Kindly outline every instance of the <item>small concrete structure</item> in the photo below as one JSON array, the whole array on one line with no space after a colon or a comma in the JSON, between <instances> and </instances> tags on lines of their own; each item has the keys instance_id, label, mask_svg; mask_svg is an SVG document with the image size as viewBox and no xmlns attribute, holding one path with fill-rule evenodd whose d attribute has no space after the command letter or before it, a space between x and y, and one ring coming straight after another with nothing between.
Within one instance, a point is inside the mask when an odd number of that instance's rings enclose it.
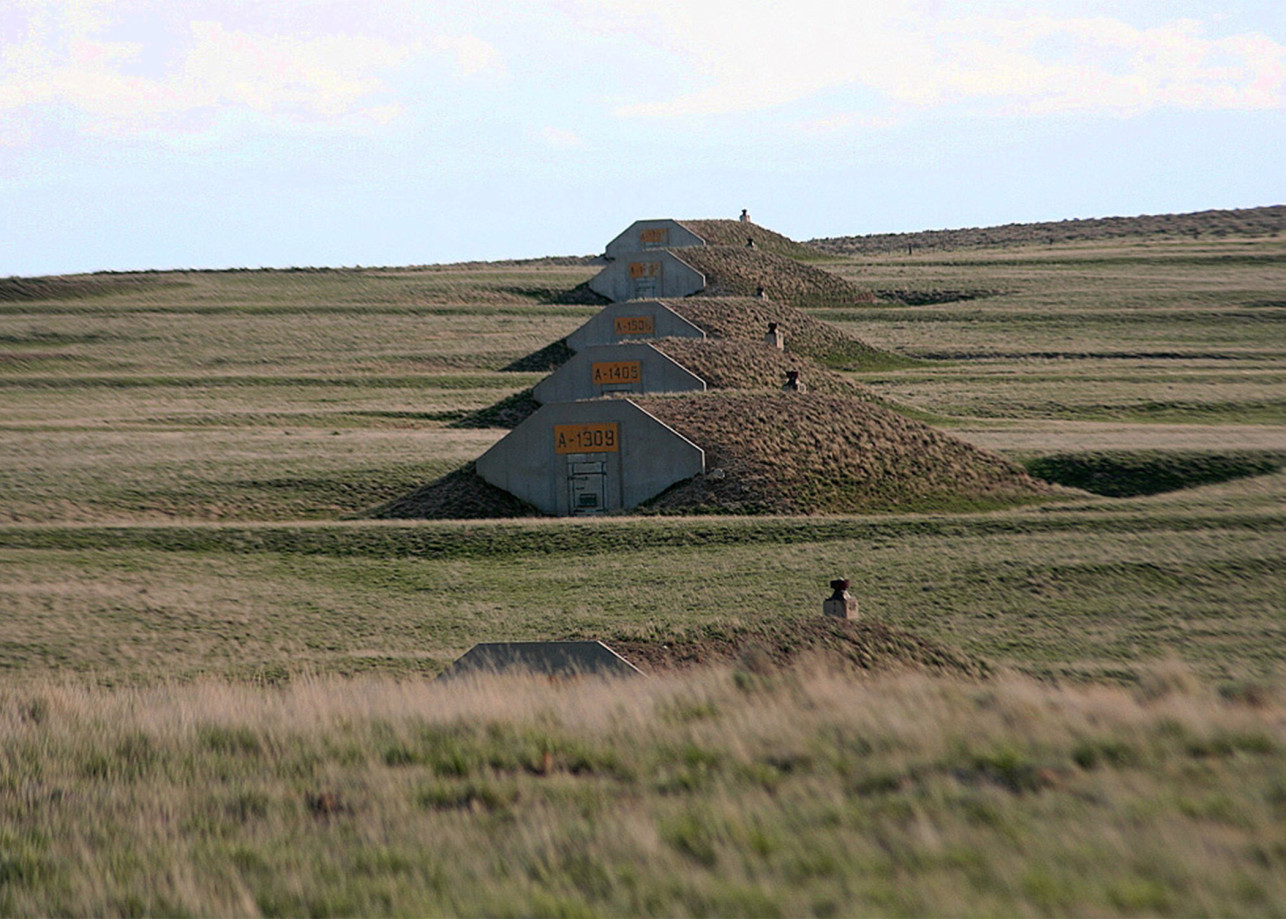
<instances>
[{"instance_id":1,"label":"small concrete structure","mask_svg":"<svg viewBox=\"0 0 1286 919\"><path fill-rule=\"evenodd\" d=\"M671 219L637 220L607 244L604 254L607 259L616 259L625 255L659 249L667 249L706 245L706 241L701 237L678 221Z\"/></svg>"},{"instance_id":2,"label":"small concrete structure","mask_svg":"<svg viewBox=\"0 0 1286 919\"><path fill-rule=\"evenodd\" d=\"M577 352L587 347L670 337L705 338L706 332L657 300L636 300L607 306L566 338L566 344L572 351Z\"/></svg>"},{"instance_id":3,"label":"small concrete structure","mask_svg":"<svg viewBox=\"0 0 1286 919\"><path fill-rule=\"evenodd\" d=\"M705 381L650 344L642 343L614 345L595 345L579 350L570 360L534 387L532 396L543 404L593 399L614 393L643 393L701 391L706 389Z\"/></svg>"},{"instance_id":4,"label":"small concrete structure","mask_svg":"<svg viewBox=\"0 0 1286 919\"><path fill-rule=\"evenodd\" d=\"M538 641L534 642L502 642L477 644L437 677L441 681L467 676L521 673L561 678L586 677L627 677L643 675L638 669L600 641Z\"/></svg>"},{"instance_id":5,"label":"small concrete structure","mask_svg":"<svg viewBox=\"0 0 1286 919\"><path fill-rule=\"evenodd\" d=\"M562 516L596 514L635 507L674 484L704 472L705 454L698 446L625 398L594 401L550 404L541 407L476 460L476 471L484 480L533 505L543 513Z\"/></svg>"},{"instance_id":6,"label":"small concrete structure","mask_svg":"<svg viewBox=\"0 0 1286 919\"><path fill-rule=\"evenodd\" d=\"M767 346L779 351L784 350L784 336L777 322L769 322L764 341Z\"/></svg>"},{"instance_id":7,"label":"small concrete structure","mask_svg":"<svg viewBox=\"0 0 1286 919\"><path fill-rule=\"evenodd\" d=\"M591 290L615 302L644 298L661 297L680 298L702 291L706 283L704 275L667 249L658 249L650 251L623 253L612 261L587 283Z\"/></svg>"},{"instance_id":8,"label":"small concrete structure","mask_svg":"<svg viewBox=\"0 0 1286 919\"><path fill-rule=\"evenodd\" d=\"M855 620L859 617L857 600L848 593L849 579L836 579L829 582L833 591L832 596L823 602L823 614L829 617L847 620Z\"/></svg>"}]
</instances>

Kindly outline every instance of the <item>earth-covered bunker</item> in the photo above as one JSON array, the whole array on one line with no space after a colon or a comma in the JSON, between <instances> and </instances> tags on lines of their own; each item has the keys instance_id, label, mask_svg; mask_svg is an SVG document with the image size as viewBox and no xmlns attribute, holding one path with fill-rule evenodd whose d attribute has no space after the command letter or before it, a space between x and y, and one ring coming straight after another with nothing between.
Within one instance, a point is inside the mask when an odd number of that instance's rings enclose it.
<instances>
[{"instance_id":1,"label":"earth-covered bunker","mask_svg":"<svg viewBox=\"0 0 1286 919\"><path fill-rule=\"evenodd\" d=\"M705 390L706 382L668 355L645 343L591 346L584 349L534 387L532 394L537 401L544 404L592 399L615 393L661 393Z\"/></svg>"},{"instance_id":2,"label":"earth-covered bunker","mask_svg":"<svg viewBox=\"0 0 1286 919\"><path fill-rule=\"evenodd\" d=\"M566 338L566 345L574 352L596 345L605 345L671 337L690 338L705 338L707 333L703 329L656 299L609 304Z\"/></svg>"},{"instance_id":3,"label":"earth-covered bunker","mask_svg":"<svg viewBox=\"0 0 1286 919\"><path fill-rule=\"evenodd\" d=\"M587 283L591 291L615 302L654 297L685 297L703 290L706 282L703 274L665 248L649 251L625 253L611 262Z\"/></svg>"},{"instance_id":4,"label":"earth-covered bunker","mask_svg":"<svg viewBox=\"0 0 1286 919\"><path fill-rule=\"evenodd\" d=\"M705 472L704 452L695 444L625 398L544 405L479 458L475 470L483 480L531 504L543 513L563 516L593 514L633 508L675 484Z\"/></svg>"},{"instance_id":5,"label":"earth-covered bunker","mask_svg":"<svg viewBox=\"0 0 1286 919\"><path fill-rule=\"evenodd\" d=\"M637 220L607 244L604 254L608 259L615 259L627 254L660 249L677 248L706 245L704 239L680 222L672 219Z\"/></svg>"}]
</instances>

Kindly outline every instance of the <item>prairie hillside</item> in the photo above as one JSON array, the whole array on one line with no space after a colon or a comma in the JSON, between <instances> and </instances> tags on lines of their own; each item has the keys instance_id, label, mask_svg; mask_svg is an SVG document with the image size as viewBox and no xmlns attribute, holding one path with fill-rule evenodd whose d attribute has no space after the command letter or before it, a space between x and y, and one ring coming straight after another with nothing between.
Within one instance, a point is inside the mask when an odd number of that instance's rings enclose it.
<instances>
[{"instance_id":1,"label":"prairie hillside","mask_svg":"<svg viewBox=\"0 0 1286 919\"><path fill-rule=\"evenodd\" d=\"M938 432L909 456L939 476L943 443L1034 489L1077 488L1066 500L1005 506L943 501L876 513L731 513L554 521L472 488L468 465L508 430L481 411L523 396L560 358L555 346L599 307L558 301L598 270L583 258L373 269L108 274L0 281L0 798L0 912L7 914L942 914L1280 915L1286 908L1281 867L1286 578L1286 240L1268 233L1147 233L961 249L844 252L819 264L854 289L897 293L880 301L803 305L799 314L896 361L828 361L814 396L881 410L890 430ZM477 641L602 638L649 671L630 687L514 680L448 690L429 681ZM734 401L778 371L715 349L709 366L735 384L712 395ZM449 520L371 519L431 482ZM834 577L850 578L862 619L848 626L819 619ZM483 498L500 517L469 520Z\"/></svg>"},{"instance_id":2,"label":"prairie hillside","mask_svg":"<svg viewBox=\"0 0 1286 919\"><path fill-rule=\"evenodd\" d=\"M1008 224L996 227L929 230L914 232L821 238L807 241L816 250L833 256L901 252L911 249L939 250L1057 244L1150 238L1163 240L1181 238L1276 237L1286 230L1286 204L1266 207L1129 217L1091 218L1020 224Z\"/></svg>"}]
</instances>

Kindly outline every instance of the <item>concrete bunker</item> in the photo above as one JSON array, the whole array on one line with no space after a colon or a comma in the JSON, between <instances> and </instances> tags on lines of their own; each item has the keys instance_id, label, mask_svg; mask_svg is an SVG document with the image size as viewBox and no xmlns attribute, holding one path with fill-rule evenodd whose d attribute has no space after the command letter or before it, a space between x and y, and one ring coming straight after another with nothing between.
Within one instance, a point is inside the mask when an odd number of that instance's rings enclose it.
<instances>
[{"instance_id":1,"label":"concrete bunker","mask_svg":"<svg viewBox=\"0 0 1286 919\"><path fill-rule=\"evenodd\" d=\"M672 219L637 220L607 244L604 253L608 259L616 259L625 255L659 249L679 248L706 245L705 239L680 222Z\"/></svg>"},{"instance_id":2,"label":"concrete bunker","mask_svg":"<svg viewBox=\"0 0 1286 919\"><path fill-rule=\"evenodd\" d=\"M666 249L625 253L611 262L587 283L591 291L616 302L655 297L682 298L703 290L706 282L703 274Z\"/></svg>"},{"instance_id":3,"label":"concrete bunker","mask_svg":"<svg viewBox=\"0 0 1286 919\"><path fill-rule=\"evenodd\" d=\"M487 482L531 504L543 513L561 516L590 515L633 508L675 484L704 472L705 458L702 449L627 399L545 404L475 461L477 474Z\"/></svg>"},{"instance_id":4,"label":"concrete bunker","mask_svg":"<svg viewBox=\"0 0 1286 919\"><path fill-rule=\"evenodd\" d=\"M574 357L534 387L532 394L537 401L544 404L592 399L615 393L650 393L700 391L706 390L706 382L669 356L646 343L590 346L579 351Z\"/></svg>"},{"instance_id":5,"label":"concrete bunker","mask_svg":"<svg viewBox=\"0 0 1286 919\"><path fill-rule=\"evenodd\" d=\"M658 300L640 300L608 305L566 338L566 344L574 353L594 345L606 345L671 337L692 338L706 338L704 330Z\"/></svg>"}]
</instances>

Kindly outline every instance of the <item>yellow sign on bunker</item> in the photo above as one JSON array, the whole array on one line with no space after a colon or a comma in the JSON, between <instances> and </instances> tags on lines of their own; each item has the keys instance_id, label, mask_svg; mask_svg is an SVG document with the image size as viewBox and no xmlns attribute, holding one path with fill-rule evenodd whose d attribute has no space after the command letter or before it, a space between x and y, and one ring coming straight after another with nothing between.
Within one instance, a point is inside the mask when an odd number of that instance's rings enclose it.
<instances>
[{"instance_id":1,"label":"yellow sign on bunker","mask_svg":"<svg viewBox=\"0 0 1286 919\"><path fill-rule=\"evenodd\" d=\"M619 452L619 439L618 424L616 422L554 425L555 454L561 454L608 452Z\"/></svg>"},{"instance_id":2,"label":"yellow sign on bunker","mask_svg":"<svg viewBox=\"0 0 1286 919\"><path fill-rule=\"evenodd\" d=\"M592 362L592 380L594 385L599 386L605 385L636 384L641 380L641 361L619 361L617 362Z\"/></svg>"},{"instance_id":3,"label":"yellow sign on bunker","mask_svg":"<svg viewBox=\"0 0 1286 919\"><path fill-rule=\"evenodd\" d=\"M633 279L648 278L659 278L661 275L661 262L631 262L628 266L628 271L629 277Z\"/></svg>"},{"instance_id":4,"label":"yellow sign on bunker","mask_svg":"<svg viewBox=\"0 0 1286 919\"><path fill-rule=\"evenodd\" d=\"M650 314L645 316L623 317L615 317L614 322L614 332L618 335L645 334L649 335L654 334L654 319Z\"/></svg>"}]
</instances>

